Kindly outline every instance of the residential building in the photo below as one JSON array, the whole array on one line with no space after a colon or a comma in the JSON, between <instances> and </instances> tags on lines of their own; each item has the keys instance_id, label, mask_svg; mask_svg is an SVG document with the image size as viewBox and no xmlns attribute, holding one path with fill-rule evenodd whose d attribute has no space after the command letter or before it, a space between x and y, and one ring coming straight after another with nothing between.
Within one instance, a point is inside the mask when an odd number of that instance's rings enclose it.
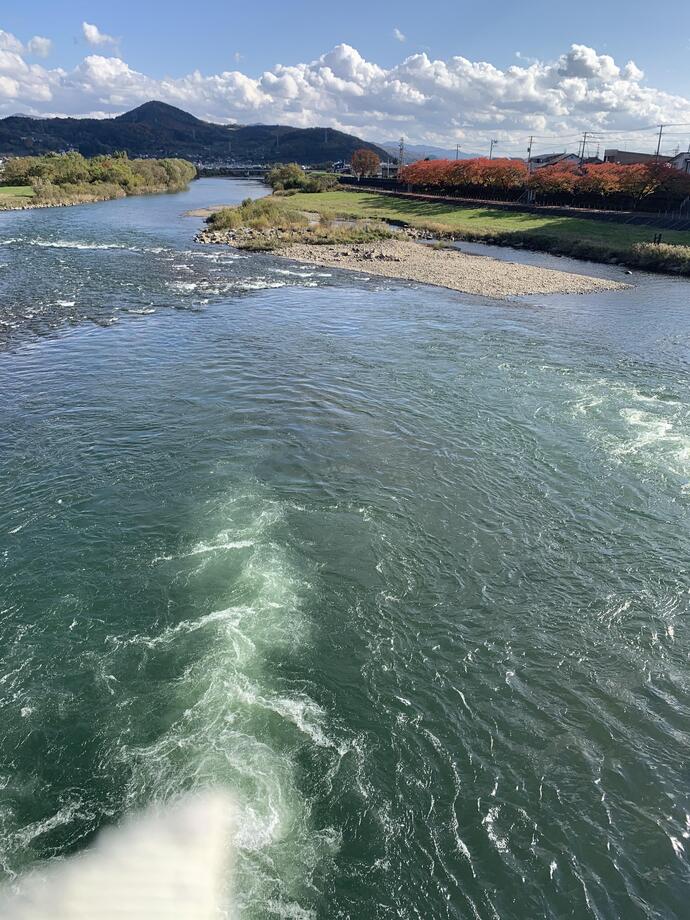
<instances>
[{"instance_id":1,"label":"residential building","mask_svg":"<svg viewBox=\"0 0 690 920\"><path fill-rule=\"evenodd\" d=\"M537 169L549 166L559 165L566 166L571 166L579 165L580 159L576 154L561 153L555 153L543 154L530 157L529 164L531 169Z\"/></svg>"},{"instance_id":2,"label":"residential building","mask_svg":"<svg viewBox=\"0 0 690 920\"><path fill-rule=\"evenodd\" d=\"M690 151L680 153L671 158L669 165L683 172L690 174Z\"/></svg>"},{"instance_id":3,"label":"residential building","mask_svg":"<svg viewBox=\"0 0 690 920\"><path fill-rule=\"evenodd\" d=\"M615 149L606 149L604 155L604 162L613 163L621 165L627 165L644 164L657 161L662 162L667 162L672 158L660 155L657 158L656 154L626 151Z\"/></svg>"}]
</instances>

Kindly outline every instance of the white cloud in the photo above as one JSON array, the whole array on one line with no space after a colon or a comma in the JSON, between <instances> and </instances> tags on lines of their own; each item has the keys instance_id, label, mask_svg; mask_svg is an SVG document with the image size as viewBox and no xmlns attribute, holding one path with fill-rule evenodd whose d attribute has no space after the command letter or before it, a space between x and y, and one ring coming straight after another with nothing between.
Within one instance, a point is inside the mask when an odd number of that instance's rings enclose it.
<instances>
[{"instance_id":1,"label":"white cloud","mask_svg":"<svg viewBox=\"0 0 690 920\"><path fill-rule=\"evenodd\" d=\"M538 143L539 149L577 147L577 135L586 130L601 133L602 146L620 144L633 129L662 122L690 122L690 99L648 86L642 71L632 61L619 65L613 58L584 45L575 45L552 62L520 57L514 65L503 68L458 56L438 60L425 53L410 54L390 69L365 59L355 48L342 43L309 63L279 64L257 76L243 73L235 59L233 69L214 74L193 73L161 80L135 70L119 57L92 52L70 71L27 62L22 43L9 33L0 32L0 116L20 110L35 114L117 114L148 99L160 99L183 108L207 120L293 124L297 126L329 125L375 140L405 136L409 141L451 146L460 141L467 152L488 149L489 138L497 138L504 154L524 154L528 134L558 136ZM653 131L624 141L643 150L653 147ZM101 46L111 41L94 26Z\"/></svg>"},{"instance_id":2,"label":"white cloud","mask_svg":"<svg viewBox=\"0 0 690 920\"><path fill-rule=\"evenodd\" d=\"M12 34L0 29L0 51L7 51L21 54L24 50L21 42Z\"/></svg>"},{"instance_id":3,"label":"white cloud","mask_svg":"<svg viewBox=\"0 0 690 920\"><path fill-rule=\"evenodd\" d=\"M29 52L34 55L44 58L48 56L52 48L52 43L51 39L41 36L35 35L28 43L27 47Z\"/></svg>"},{"instance_id":4,"label":"white cloud","mask_svg":"<svg viewBox=\"0 0 690 920\"><path fill-rule=\"evenodd\" d=\"M96 25L84 21L82 24L82 31L87 43L94 47L105 45L117 45L117 39L105 33L102 33Z\"/></svg>"},{"instance_id":5,"label":"white cloud","mask_svg":"<svg viewBox=\"0 0 690 920\"><path fill-rule=\"evenodd\" d=\"M406 42L406 37L398 27L394 27L393 31L393 35L396 40L402 43Z\"/></svg>"}]
</instances>

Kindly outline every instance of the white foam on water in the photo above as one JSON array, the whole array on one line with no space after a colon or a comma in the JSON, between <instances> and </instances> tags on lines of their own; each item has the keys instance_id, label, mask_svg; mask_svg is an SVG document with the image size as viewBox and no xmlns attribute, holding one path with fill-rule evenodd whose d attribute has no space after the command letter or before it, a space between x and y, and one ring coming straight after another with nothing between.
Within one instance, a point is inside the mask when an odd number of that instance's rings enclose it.
<instances>
[{"instance_id":1,"label":"white foam on water","mask_svg":"<svg viewBox=\"0 0 690 920\"><path fill-rule=\"evenodd\" d=\"M683 858L685 852L685 848L683 844L679 839L672 835L669 835L669 839L675 854L679 858Z\"/></svg>"},{"instance_id":2,"label":"white foam on water","mask_svg":"<svg viewBox=\"0 0 690 920\"><path fill-rule=\"evenodd\" d=\"M499 853L504 853L508 851L508 844L506 839L496 832L495 825L500 812L500 806L492 806L488 811L486 815L482 820L482 824L485 826L487 835L489 839Z\"/></svg>"},{"instance_id":3,"label":"white foam on water","mask_svg":"<svg viewBox=\"0 0 690 920\"><path fill-rule=\"evenodd\" d=\"M177 559L185 558L228 550L245 549L254 545L253 539L231 539L226 532L220 534L216 541L209 543L202 541L191 548L176 555L163 555L154 557L152 563Z\"/></svg>"},{"instance_id":4,"label":"white foam on water","mask_svg":"<svg viewBox=\"0 0 690 920\"><path fill-rule=\"evenodd\" d=\"M277 281L270 281L263 279L255 279L238 283L235 287L239 290L260 290L274 288L280 288L286 286L287 282Z\"/></svg>"},{"instance_id":5,"label":"white foam on water","mask_svg":"<svg viewBox=\"0 0 690 920\"><path fill-rule=\"evenodd\" d=\"M27 245L48 248L83 250L119 250L131 248L124 244L118 243L107 243L89 242L66 240L51 240L32 239L23 241Z\"/></svg>"},{"instance_id":6,"label":"white foam on water","mask_svg":"<svg viewBox=\"0 0 690 920\"><path fill-rule=\"evenodd\" d=\"M185 293L192 292L198 288L198 282L184 281L174 280L176 281L168 282L168 287L176 292Z\"/></svg>"},{"instance_id":7,"label":"white foam on water","mask_svg":"<svg viewBox=\"0 0 690 920\"><path fill-rule=\"evenodd\" d=\"M170 709L175 714L165 731L144 747L130 742L131 732L122 729L112 755L131 777L127 795L127 808L139 808L152 800L165 801L186 789L220 785L230 790L236 802L237 916L252 916L271 901L293 911L303 909L299 903L304 884L324 859L331 860L338 840L335 832L324 833L310 825L310 804L300 792L294 757L307 744L338 759L343 755L326 733L324 710L303 691L277 687L266 663L271 656L294 653L309 640L309 629L301 610L301 595L309 587L301 569L296 568L275 530L282 524L282 506L258 492L229 503L224 510L225 523L214 534L158 561L182 567L189 556L202 556L204 563L190 572L183 569L193 595L198 580L200 607L204 606L207 576L215 585L229 562L228 604L210 612L194 613L154 634L110 637L109 644L115 657L138 645L149 655L189 655L184 671L170 687ZM133 708L143 703L132 699Z\"/></svg>"},{"instance_id":8,"label":"white foam on water","mask_svg":"<svg viewBox=\"0 0 690 920\"><path fill-rule=\"evenodd\" d=\"M158 254L168 251L165 247L133 246L124 243L69 240L48 240L36 238L30 239L13 238L2 242L0 245L7 245L15 243L44 248L91 251L96 250L122 250L141 253Z\"/></svg>"},{"instance_id":9,"label":"white foam on water","mask_svg":"<svg viewBox=\"0 0 690 920\"><path fill-rule=\"evenodd\" d=\"M570 384L577 397L571 404L574 414L585 419L587 436L597 441L606 449L613 460L619 463L633 463L650 471L682 478L681 492L688 491L690 472L690 406L677 396L661 390L657 393L645 392L634 386L599 379L588 383Z\"/></svg>"}]
</instances>

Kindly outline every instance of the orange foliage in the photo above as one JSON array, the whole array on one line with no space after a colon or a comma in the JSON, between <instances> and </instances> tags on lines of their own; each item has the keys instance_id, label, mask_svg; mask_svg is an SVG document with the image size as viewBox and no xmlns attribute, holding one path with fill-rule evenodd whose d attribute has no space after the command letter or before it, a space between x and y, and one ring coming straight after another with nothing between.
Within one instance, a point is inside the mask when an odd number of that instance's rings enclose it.
<instances>
[{"instance_id":1,"label":"orange foliage","mask_svg":"<svg viewBox=\"0 0 690 920\"><path fill-rule=\"evenodd\" d=\"M604 206L606 201L637 202L656 194L667 200L679 201L690 195L690 176L662 163L623 165L608 163L590 164L579 167L572 165L556 165L535 169L530 174L524 161L505 159L474 158L461 160L429 160L419 161L403 168L400 173L400 179L411 187L426 191L462 195L463 191L469 193L484 193L487 197L509 195L514 198L522 191L529 189L539 197L580 200L590 203L597 198Z\"/></svg>"},{"instance_id":2,"label":"orange foliage","mask_svg":"<svg viewBox=\"0 0 690 920\"><path fill-rule=\"evenodd\" d=\"M413 186L422 186L429 189L438 188L452 189L463 186L478 188L509 190L524 187L527 176L527 167L521 160L479 158L458 160L427 160L419 161L403 168L401 172L401 180Z\"/></svg>"}]
</instances>

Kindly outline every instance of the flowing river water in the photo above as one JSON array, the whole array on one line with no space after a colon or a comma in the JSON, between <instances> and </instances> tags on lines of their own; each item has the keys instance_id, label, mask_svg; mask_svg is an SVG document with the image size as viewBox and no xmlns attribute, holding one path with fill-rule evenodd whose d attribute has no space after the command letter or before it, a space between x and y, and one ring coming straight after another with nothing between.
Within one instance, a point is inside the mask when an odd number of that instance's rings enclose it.
<instances>
[{"instance_id":1,"label":"flowing river water","mask_svg":"<svg viewBox=\"0 0 690 920\"><path fill-rule=\"evenodd\" d=\"M239 803L234 915L244 918L627 918L681 918L690 897L690 573L690 286L687 281L639 274L630 291L494 302L421 286L318 269L191 243L199 221L182 215L186 209L264 193L255 183L202 179L184 194L0 215L0 866L5 880L36 863L77 851L125 812L202 786L226 785ZM622 276L620 271L526 255L542 264Z\"/></svg>"}]
</instances>

